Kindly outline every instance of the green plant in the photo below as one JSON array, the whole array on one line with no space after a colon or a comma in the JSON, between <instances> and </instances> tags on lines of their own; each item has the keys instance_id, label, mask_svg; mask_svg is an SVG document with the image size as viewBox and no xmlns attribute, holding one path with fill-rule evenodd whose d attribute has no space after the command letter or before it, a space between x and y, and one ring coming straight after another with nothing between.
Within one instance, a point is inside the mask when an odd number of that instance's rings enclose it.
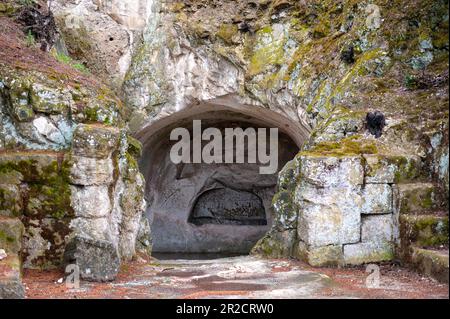
<instances>
[{"instance_id":1,"label":"green plant","mask_svg":"<svg viewBox=\"0 0 450 319\"><path fill-rule=\"evenodd\" d=\"M26 43L27 46L30 47L34 46L36 42L35 39L35 38L31 31L29 30L27 34L25 39Z\"/></svg>"},{"instance_id":2,"label":"green plant","mask_svg":"<svg viewBox=\"0 0 450 319\"><path fill-rule=\"evenodd\" d=\"M55 58L60 62L69 65L79 71L85 73L89 73L89 71L86 67L85 65L80 62L74 60L70 57L62 53L56 53Z\"/></svg>"},{"instance_id":3,"label":"green plant","mask_svg":"<svg viewBox=\"0 0 450 319\"><path fill-rule=\"evenodd\" d=\"M18 0L18 3L23 6L31 6L35 4L36 4L36 0Z\"/></svg>"}]
</instances>

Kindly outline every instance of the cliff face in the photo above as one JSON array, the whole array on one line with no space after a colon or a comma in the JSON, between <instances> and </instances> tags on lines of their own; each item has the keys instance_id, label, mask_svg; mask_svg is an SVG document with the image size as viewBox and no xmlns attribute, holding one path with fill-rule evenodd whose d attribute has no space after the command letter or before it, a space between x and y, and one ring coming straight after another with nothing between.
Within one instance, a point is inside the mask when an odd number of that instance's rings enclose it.
<instances>
[{"instance_id":1,"label":"cliff face","mask_svg":"<svg viewBox=\"0 0 450 319\"><path fill-rule=\"evenodd\" d=\"M35 39L20 31L25 27L14 22L22 7L13 1L0 1L1 36L0 67L0 164L6 161L23 176L13 182L2 178L0 212L7 216L19 216L25 225L25 256L47 256L46 247L60 259L72 232L80 231L86 237L104 242L98 251L126 258L133 256L140 223L143 247L149 247L148 220L142 219L144 188L150 207L155 196L165 196L153 182L154 164L148 162L159 150L156 146L163 127L174 127L195 116L214 111L232 111L270 126L277 126L297 144L301 152L280 172L272 211L273 227L254 249L255 253L276 256L296 255L313 264L350 264L391 259L395 254L409 256L410 237L401 238L400 229L410 225L400 216L406 212L422 212L430 217L433 236L448 232L448 216L434 213L447 210L444 202L448 195L448 1L300 1L278 0L239 1L79 0L57 0L51 7L60 36L54 39L49 53L40 51L33 43ZM26 153L26 161L35 150L57 151L58 165L62 199L32 192L34 185L54 187L54 179L27 180L16 164L25 159L7 160L17 149ZM380 110L387 119L381 138L375 138L366 129L366 113ZM54 224L55 203L63 205L64 229L56 238L48 239L46 234L55 233L53 225L48 232L43 225ZM423 194L410 209L400 208L414 191ZM126 135L133 134L144 145L142 157L137 143ZM25 257L25 265L33 266L37 257ZM35 210L43 214L37 220L30 217ZM140 158L141 176L134 157ZM45 210L30 208L33 203ZM81 247L90 241L76 242Z\"/></svg>"},{"instance_id":2,"label":"cliff face","mask_svg":"<svg viewBox=\"0 0 450 319\"><path fill-rule=\"evenodd\" d=\"M114 278L122 261L133 258L145 202L143 198L144 181L138 169L135 157L139 156L140 144L127 134L122 117L124 110L123 102L108 87L75 61L65 55L59 39L49 53L39 44L46 40L33 33L24 34L23 29L28 27L20 19L28 12L36 12L39 17L48 15L47 8L36 5L29 7L13 2L1 2L1 8L8 8L0 15L0 107L0 246L10 255L20 255L24 267L41 269L59 267L67 263L79 264L83 278L99 280L110 280ZM97 261L93 264L108 265L102 269L94 268L90 272L92 257Z\"/></svg>"}]
</instances>

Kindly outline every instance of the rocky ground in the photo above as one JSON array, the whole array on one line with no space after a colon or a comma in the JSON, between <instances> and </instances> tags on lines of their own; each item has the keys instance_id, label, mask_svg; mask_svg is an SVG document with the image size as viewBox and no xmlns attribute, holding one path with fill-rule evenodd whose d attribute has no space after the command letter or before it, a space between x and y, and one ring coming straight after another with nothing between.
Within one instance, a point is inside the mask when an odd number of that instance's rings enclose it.
<instances>
[{"instance_id":1,"label":"rocky ground","mask_svg":"<svg viewBox=\"0 0 450 319\"><path fill-rule=\"evenodd\" d=\"M343 269L313 268L301 262L289 260L267 260L245 256L206 260L174 260L140 259L124 265L115 281L108 283L98 283L82 282L79 289L68 289L64 283L62 271L47 271L25 270L24 277L27 298L69 298L73 299L94 298L170 298L191 299L214 298L412 298L448 298L449 294L448 285L439 283L393 264L380 264L380 288L366 288L366 267L359 267Z\"/></svg>"}]
</instances>

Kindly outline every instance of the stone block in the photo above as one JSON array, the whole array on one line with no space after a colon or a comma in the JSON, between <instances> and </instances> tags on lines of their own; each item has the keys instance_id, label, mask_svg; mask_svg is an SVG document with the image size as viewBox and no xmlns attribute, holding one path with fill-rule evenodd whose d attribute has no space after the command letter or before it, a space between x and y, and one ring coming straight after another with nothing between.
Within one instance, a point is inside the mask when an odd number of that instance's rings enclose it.
<instances>
[{"instance_id":1,"label":"stone block","mask_svg":"<svg viewBox=\"0 0 450 319\"><path fill-rule=\"evenodd\" d=\"M449 255L448 250L442 251L429 250L413 247L412 260L411 259L412 264L418 271L439 281L440 282L448 284L449 282Z\"/></svg>"},{"instance_id":2,"label":"stone block","mask_svg":"<svg viewBox=\"0 0 450 319\"><path fill-rule=\"evenodd\" d=\"M364 171L362 163L362 159L360 156L324 157L306 155L300 157L301 179L311 184L322 187L342 187L350 185L361 185L364 181Z\"/></svg>"},{"instance_id":3,"label":"stone block","mask_svg":"<svg viewBox=\"0 0 450 319\"><path fill-rule=\"evenodd\" d=\"M72 184L89 186L92 185L100 185L109 184L113 182L114 167L111 158L101 159L78 156L73 155L70 159L70 181Z\"/></svg>"},{"instance_id":4,"label":"stone block","mask_svg":"<svg viewBox=\"0 0 450 319\"><path fill-rule=\"evenodd\" d=\"M366 184L362 190L361 199L362 197L362 203L361 214L387 214L393 212L393 200L392 187L387 184Z\"/></svg>"},{"instance_id":5,"label":"stone block","mask_svg":"<svg viewBox=\"0 0 450 319\"><path fill-rule=\"evenodd\" d=\"M109 195L109 190L107 184L102 186L86 186L82 187L74 186L70 186L71 192L71 206L73 209L76 217L93 218L99 218L108 216L111 211L111 201Z\"/></svg>"},{"instance_id":6,"label":"stone block","mask_svg":"<svg viewBox=\"0 0 450 319\"><path fill-rule=\"evenodd\" d=\"M447 246L449 242L449 225L448 216L420 215L401 215L399 219L400 223L400 228L402 236L401 240L407 245L411 243L421 247L431 247L438 248L442 245Z\"/></svg>"},{"instance_id":7,"label":"stone block","mask_svg":"<svg viewBox=\"0 0 450 319\"><path fill-rule=\"evenodd\" d=\"M298 246L297 257L306 262L310 265L315 267L334 266L338 266L342 264L343 260L343 252L342 245L331 245L319 247L314 247L306 245L304 242L299 242Z\"/></svg>"},{"instance_id":8,"label":"stone block","mask_svg":"<svg viewBox=\"0 0 450 319\"><path fill-rule=\"evenodd\" d=\"M76 236L67 244L64 259L66 264L74 264L78 266L80 271L80 277L85 280L94 281L101 281L101 282L114 280L117 275L120 268L120 259L116 248L112 243L108 241L79 236Z\"/></svg>"},{"instance_id":9,"label":"stone block","mask_svg":"<svg viewBox=\"0 0 450 319\"><path fill-rule=\"evenodd\" d=\"M387 214L383 215L370 215L362 216L361 239L362 242L367 243L372 242L376 243L393 242L393 234L394 225L393 214Z\"/></svg>"},{"instance_id":10,"label":"stone block","mask_svg":"<svg viewBox=\"0 0 450 319\"><path fill-rule=\"evenodd\" d=\"M119 130L115 128L97 124L87 125L89 124L80 124L75 130L72 143L72 151L73 155L101 159L109 158L111 154L118 146L119 140Z\"/></svg>"},{"instance_id":11,"label":"stone block","mask_svg":"<svg viewBox=\"0 0 450 319\"><path fill-rule=\"evenodd\" d=\"M300 239L310 246L318 246L335 245L353 243L360 241L361 213L361 206L360 187L338 188L317 188L303 183L296 191L296 204L299 208L298 234Z\"/></svg>"},{"instance_id":12,"label":"stone block","mask_svg":"<svg viewBox=\"0 0 450 319\"><path fill-rule=\"evenodd\" d=\"M14 152L0 153L0 172L5 173L15 171L22 175L22 181L27 182L41 182L50 180L60 174L60 165L59 165L61 153L51 152L29 151L31 152Z\"/></svg>"},{"instance_id":13,"label":"stone block","mask_svg":"<svg viewBox=\"0 0 450 319\"><path fill-rule=\"evenodd\" d=\"M436 201L436 195L435 186L431 183L412 183L410 184L399 184L394 186L394 209L396 213L403 214L418 213L422 213L436 209L439 205L438 201Z\"/></svg>"},{"instance_id":14,"label":"stone block","mask_svg":"<svg viewBox=\"0 0 450 319\"><path fill-rule=\"evenodd\" d=\"M12 184L1 184L0 180L0 216L13 217L17 217L22 214L23 204L22 196L20 191L19 186Z\"/></svg>"},{"instance_id":15,"label":"stone block","mask_svg":"<svg viewBox=\"0 0 450 319\"><path fill-rule=\"evenodd\" d=\"M383 243L377 243L369 242L367 243L360 243L344 245L343 249L344 263L348 265L356 265L375 262L388 261L394 259L394 253L393 244L385 242Z\"/></svg>"},{"instance_id":16,"label":"stone block","mask_svg":"<svg viewBox=\"0 0 450 319\"><path fill-rule=\"evenodd\" d=\"M422 171L422 162L420 157L412 155L395 155L365 154L363 155L365 162L365 184L383 184L387 183L389 184L409 181L419 177Z\"/></svg>"}]
</instances>

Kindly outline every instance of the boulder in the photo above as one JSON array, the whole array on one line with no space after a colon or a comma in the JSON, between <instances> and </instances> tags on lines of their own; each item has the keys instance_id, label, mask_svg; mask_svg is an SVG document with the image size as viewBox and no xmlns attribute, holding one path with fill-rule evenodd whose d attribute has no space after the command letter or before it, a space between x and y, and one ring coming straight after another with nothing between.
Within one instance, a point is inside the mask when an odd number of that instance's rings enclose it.
<instances>
[{"instance_id":1,"label":"boulder","mask_svg":"<svg viewBox=\"0 0 450 319\"><path fill-rule=\"evenodd\" d=\"M118 273L120 266L120 260L118 252L116 248L112 243L108 241L79 236L75 236L67 245L64 255L64 260L66 264L74 264L79 267L81 279L92 281L101 281L101 282L114 280Z\"/></svg>"}]
</instances>

